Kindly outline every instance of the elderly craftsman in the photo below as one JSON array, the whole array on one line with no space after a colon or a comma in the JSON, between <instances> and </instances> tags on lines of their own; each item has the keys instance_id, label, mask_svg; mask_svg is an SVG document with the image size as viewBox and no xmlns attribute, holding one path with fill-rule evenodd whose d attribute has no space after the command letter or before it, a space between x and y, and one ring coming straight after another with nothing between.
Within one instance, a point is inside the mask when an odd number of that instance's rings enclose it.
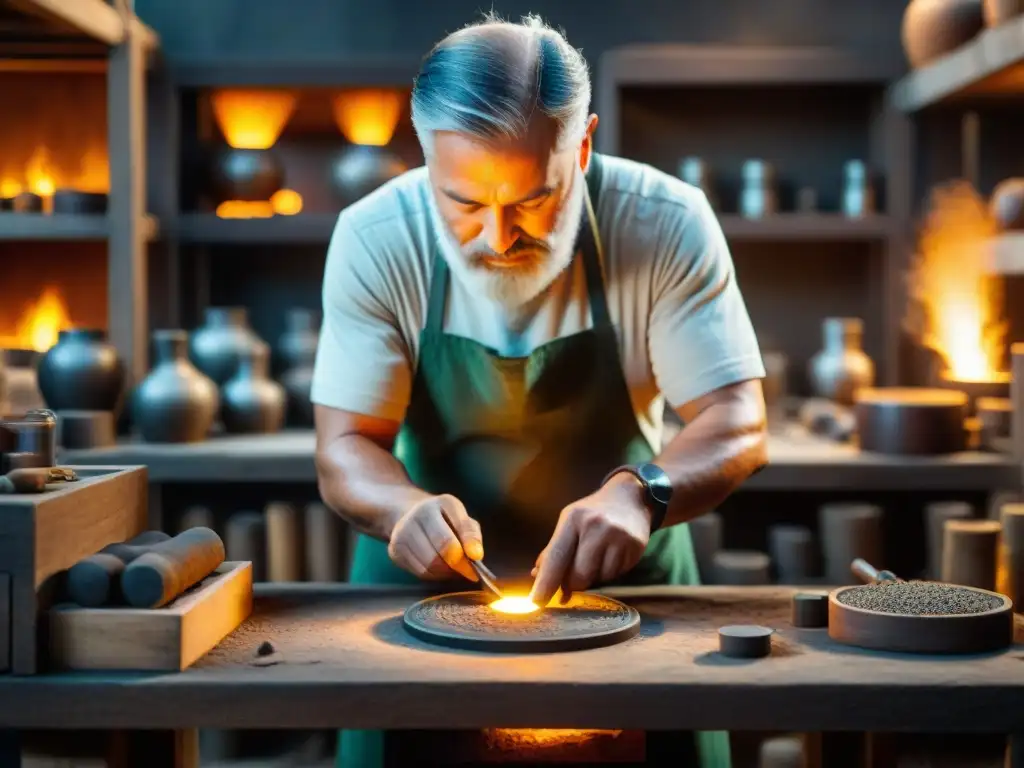
<instances>
[{"instance_id":1,"label":"elderly craftsman","mask_svg":"<svg viewBox=\"0 0 1024 768\"><path fill-rule=\"evenodd\" d=\"M318 476L322 498L361 533L354 551L351 581L366 584L477 578L467 560L483 558L502 581L524 578L536 603L601 584L695 584L699 582L687 521L707 512L766 462L762 360L722 231L702 191L641 163L595 154L592 141L599 118L589 112L591 89L586 62L558 33L531 16L518 24L489 19L445 37L425 58L411 96L412 119L427 165L406 173L341 212L330 246L323 287L323 323L312 391L316 411ZM704 765L728 765L728 741L713 733L700 740ZM687 425L670 443L661 447L663 407L666 399ZM365 764L366 751L350 753L348 765Z\"/></svg>"}]
</instances>

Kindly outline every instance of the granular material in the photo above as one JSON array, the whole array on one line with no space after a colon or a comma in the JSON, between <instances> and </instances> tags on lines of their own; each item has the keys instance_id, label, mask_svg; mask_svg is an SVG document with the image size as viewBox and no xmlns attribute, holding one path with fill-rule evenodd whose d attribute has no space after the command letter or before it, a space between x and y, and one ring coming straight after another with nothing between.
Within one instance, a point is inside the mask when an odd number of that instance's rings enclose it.
<instances>
[{"instance_id":1,"label":"granular material","mask_svg":"<svg viewBox=\"0 0 1024 768\"><path fill-rule=\"evenodd\" d=\"M925 616L930 615L963 615L978 614L997 609L1004 604L999 597L966 587L927 581L909 581L905 582L885 582L846 589L837 596L838 601L851 607L883 613Z\"/></svg>"}]
</instances>

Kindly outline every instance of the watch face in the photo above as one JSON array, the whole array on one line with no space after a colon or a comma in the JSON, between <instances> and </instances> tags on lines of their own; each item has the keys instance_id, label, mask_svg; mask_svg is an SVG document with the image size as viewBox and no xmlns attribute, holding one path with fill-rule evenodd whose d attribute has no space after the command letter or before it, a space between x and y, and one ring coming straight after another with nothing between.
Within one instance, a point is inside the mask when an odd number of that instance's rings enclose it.
<instances>
[{"instance_id":1,"label":"watch face","mask_svg":"<svg viewBox=\"0 0 1024 768\"><path fill-rule=\"evenodd\" d=\"M647 484L650 493L658 502L666 504L669 502L672 494L672 487L668 477L664 471L659 467L653 464L645 464L638 467L637 470L640 475Z\"/></svg>"}]
</instances>

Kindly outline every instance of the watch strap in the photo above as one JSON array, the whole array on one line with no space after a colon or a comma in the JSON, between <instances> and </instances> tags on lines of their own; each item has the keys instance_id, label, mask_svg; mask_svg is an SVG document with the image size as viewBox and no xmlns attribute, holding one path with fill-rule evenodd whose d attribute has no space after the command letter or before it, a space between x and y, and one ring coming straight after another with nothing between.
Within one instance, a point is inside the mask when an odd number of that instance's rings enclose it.
<instances>
[{"instance_id":1,"label":"watch strap","mask_svg":"<svg viewBox=\"0 0 1024 768\"><path fill-rule=\"evenodd\" d=\"M668 510L668 505L657 500L651 492L649 483L636 466L632 465L622 465L610 471L601 482L601 488L615 476L621 473L628 473L638 480L643 489L645 506L649 509L651 517L650 529L652 534L662 526Z\"/></svg>"}]
</instances>

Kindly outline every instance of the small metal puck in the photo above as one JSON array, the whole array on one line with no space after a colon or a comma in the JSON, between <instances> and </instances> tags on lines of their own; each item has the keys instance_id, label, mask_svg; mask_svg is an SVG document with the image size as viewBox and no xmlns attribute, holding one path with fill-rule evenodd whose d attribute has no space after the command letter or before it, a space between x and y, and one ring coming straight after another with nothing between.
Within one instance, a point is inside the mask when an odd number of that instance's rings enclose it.
<instances>
[{"instance_id":1,"label":"small metal puck","mask_svg":"<svg viewBox=\"0 0 1024 768\"><path fill-rule=\"evenodd\" d=\"M719 650L723 655L735 658L761 658L769 655L771 651L771 637L774 631L766 627L754 625L731 625L719 628Z\"/></svg>"},{"instance_id":2,"label":"small metal puck","mask_svg":"<svg viewBox=\"0 0 1024 768\"><path fill-rule=\"evenodd\" d=\"M791 621L793 626L801 628L824 628L828 626L828 593L795 593L791 601Z\"/></svg>"}]
</instances>

